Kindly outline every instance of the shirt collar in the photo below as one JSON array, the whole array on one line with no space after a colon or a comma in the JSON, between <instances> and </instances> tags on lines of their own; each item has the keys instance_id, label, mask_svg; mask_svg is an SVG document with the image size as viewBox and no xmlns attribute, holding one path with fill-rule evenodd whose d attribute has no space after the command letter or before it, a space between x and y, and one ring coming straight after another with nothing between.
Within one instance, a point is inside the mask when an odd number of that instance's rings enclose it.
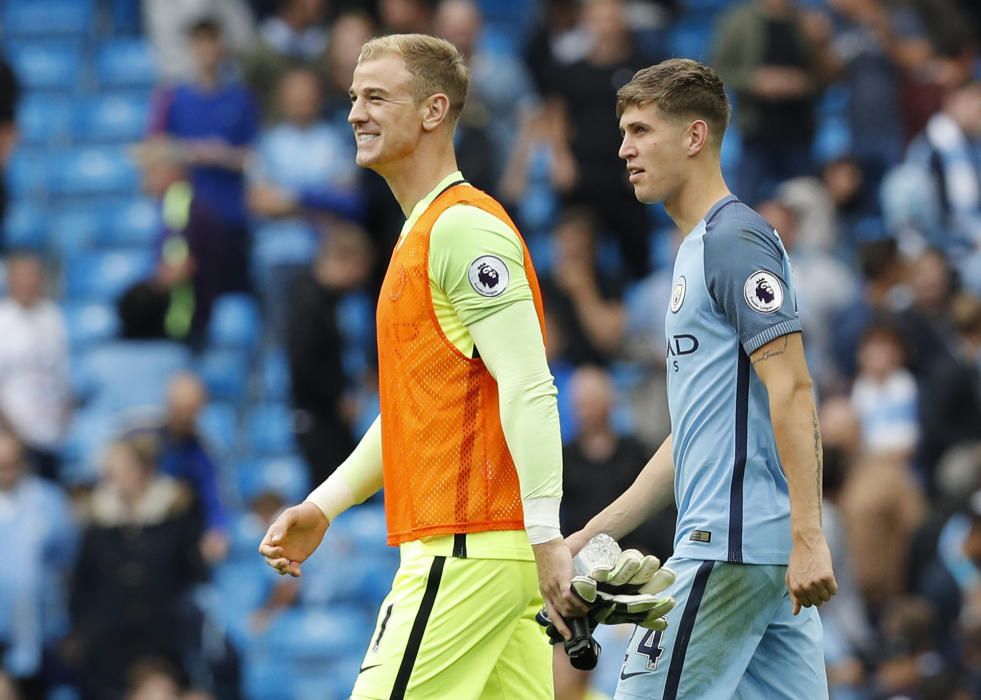
<instances>
[{"instance_id":1,"label":"shirt collar","mask_svg":"<svg viewBox=\"0 0 981 700\"><path fill-rule=\"evenodd\" d=\"M447 176L442 180L421 200L415 206L408 217L404 231L411 229L436 198L440 194L449 186L455 182L464 180L461 172L458 170Z\"/></svg>"}]
</instances>

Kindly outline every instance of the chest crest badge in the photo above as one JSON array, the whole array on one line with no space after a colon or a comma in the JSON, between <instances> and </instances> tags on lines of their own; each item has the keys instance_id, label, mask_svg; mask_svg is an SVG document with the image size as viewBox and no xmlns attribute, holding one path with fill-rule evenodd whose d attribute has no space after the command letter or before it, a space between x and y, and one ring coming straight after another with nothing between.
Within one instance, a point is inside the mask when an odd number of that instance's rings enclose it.
<instances>
[{"instance_id":1,"label":"chest crest badge","mask_svg":"<svg viewBox=\"0 0 981 700\"><path fill-rule=\"evenodd\" d=\"M680 276L676 282L673 289L670 302L670 311L673 313L677 313L681 307L684 301L686 293L686 279L684 276Z\"/></svg>"}]
</instances>

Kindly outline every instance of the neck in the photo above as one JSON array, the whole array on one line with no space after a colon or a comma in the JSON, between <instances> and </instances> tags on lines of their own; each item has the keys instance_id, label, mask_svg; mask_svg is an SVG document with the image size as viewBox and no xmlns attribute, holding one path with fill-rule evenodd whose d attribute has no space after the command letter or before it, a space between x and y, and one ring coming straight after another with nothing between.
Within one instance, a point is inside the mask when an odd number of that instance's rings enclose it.
<instances>
[{"instance_id":1,"label":"neck","mask_svg":"<svg viewBox=\"0 0 981 700\"><path fill-rule=\"evenodd\" d=\"M199 77L198 84L206 90L213 90L219 86L219 73L217 69L200 72L201 73Z\"/></svg>"},{"instance_id":2,"label":"neck","mask_svg":"<svg viewBox=\"0 0 981 700\"><path fill-rule=\"evenodd\" d=\"M407 218L418 203L449 175L459 169L451 139L435 142L429 148L424 142L408 157L378 172L384 177L404 214Z\"/></svg>"},{"instance_id":3,"label":"neck","mask_svg":"<svg viewBox=\"0 0 981 700\"><path fill-rule=\"evenodd\" d=\"M714 204L731 193L724 180L717 160L711 160L706 163L706 167L693 168L685 182L676 193L664 201L665 209L680 231L687 236L705 216Z\"/></svg>"}]
</instances>

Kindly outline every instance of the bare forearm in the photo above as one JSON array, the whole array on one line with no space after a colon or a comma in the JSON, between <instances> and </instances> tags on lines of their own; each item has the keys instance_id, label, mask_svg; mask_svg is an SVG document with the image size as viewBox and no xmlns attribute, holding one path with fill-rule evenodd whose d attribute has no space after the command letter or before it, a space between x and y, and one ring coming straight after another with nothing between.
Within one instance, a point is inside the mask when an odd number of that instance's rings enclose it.
<instances>
[{"instance_id":1,"label":"bare forearm","mask_svg":"<svg viewBox=\"0 0 981 700\"><path fill-rule=\"evenodd\" d=\"M784 397L771 395L770 408L777 448L788 483L791 506L791 525L794 536L820 530L823 469L823 453L816 409L810 384L797 384Z\"/></svg>"},{"instance_id":2,"label":"bare forearm","mask_svg":"<svg viewBox=\"0 0 981 700\"><path fill-rule=\"evenodd\" d=\"M583 541L587 541L597 534L606 533L615 539L619 539L632 532L643 523L671 503L673 498L674 469L672 451L672 437L669 435L644 467L631 486L617 499L589 521L583 530Z\"/></svg>"}]
</instances>

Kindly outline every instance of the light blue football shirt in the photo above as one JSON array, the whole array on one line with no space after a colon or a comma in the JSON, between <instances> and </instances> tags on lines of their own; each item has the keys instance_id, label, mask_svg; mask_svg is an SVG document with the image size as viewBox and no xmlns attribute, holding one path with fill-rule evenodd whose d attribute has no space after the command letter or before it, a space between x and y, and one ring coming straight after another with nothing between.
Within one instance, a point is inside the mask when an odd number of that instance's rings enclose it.
<instances>
[{"instance_id":1,"label":"light blue football shirt","mask_svg":"<svg viewBox=\"0 0 981 700\"><path fill-rule=\"evenodd\" d=\"M771 340L801 330L788 256L775 230L763 218L732 195L718 201L681 244L674 266L672 293L665 323L667 346L667 390L672 427L677 513L675 556L738 563L787 564L791 545L790 510L787 482L779 460L770 417L767 392L751 366L749 355Z\"/></svg>"}]
</instances>

